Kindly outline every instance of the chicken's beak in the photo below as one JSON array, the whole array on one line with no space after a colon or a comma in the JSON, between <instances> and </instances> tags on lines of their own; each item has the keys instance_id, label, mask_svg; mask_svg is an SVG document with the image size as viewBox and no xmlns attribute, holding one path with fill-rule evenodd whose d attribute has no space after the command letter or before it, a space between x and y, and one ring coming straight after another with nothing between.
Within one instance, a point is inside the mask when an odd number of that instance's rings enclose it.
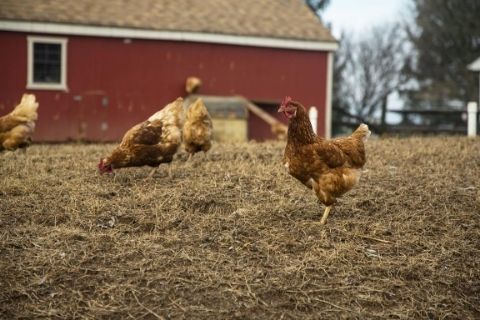
<instances>
[{"instance_id":1,"label":"chicken's beak","mask_svg":"<svg viewBox=\"0 0 480 320\"><path fill-rule=\"evenodd\" d=\"M278 110L278 113L283 112L285 112L285 108L286 106L282 104L282 106L281 104Z\"/></svg>"}]
</instances>

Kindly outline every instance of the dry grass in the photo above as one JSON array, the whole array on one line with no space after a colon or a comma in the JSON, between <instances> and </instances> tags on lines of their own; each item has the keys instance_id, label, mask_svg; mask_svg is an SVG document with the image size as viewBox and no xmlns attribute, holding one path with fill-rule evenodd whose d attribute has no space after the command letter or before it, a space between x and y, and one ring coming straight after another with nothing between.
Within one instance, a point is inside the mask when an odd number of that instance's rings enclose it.
<instances>
[{"instance_id":1,"label":"dry grass","mask_svg":"<svg viewBox=\"0 0 480 320\"><path fill-rule=\"evenodd\" d=\"M257 144L215 145L206 158L199 154L189 163L179 156L172 166L172 177L168 177L166 166L162 166L151 180L144 180L150 171L145 167L118 171L116 178L96 175L96 162L112 145L37 145L30 148L26 158L21 154L0 154L0 314L2 318L71 318L204 319L225 318L248 319L324 319L333 318L386 319L478 319L480 314L480 140L454 137L373 140L368 145L369 161L359 186L344 197L334 209L325 227L318 223L323 208L317 202L315 196L286 173L280 163L283 144Z\"/></svg>"}]
</instances>

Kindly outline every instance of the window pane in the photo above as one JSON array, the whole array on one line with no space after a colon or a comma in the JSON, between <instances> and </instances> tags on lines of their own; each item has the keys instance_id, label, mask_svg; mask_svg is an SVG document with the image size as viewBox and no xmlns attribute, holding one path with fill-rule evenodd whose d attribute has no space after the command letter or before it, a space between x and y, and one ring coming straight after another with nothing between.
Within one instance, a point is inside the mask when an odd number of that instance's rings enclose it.
<instances>
[{"instance_id":1,"label":"window pane","mask_svg":"<svg viewBox=\"0 0 480 320\"><path fill-rule=\"evenodd\" d=\"M34 55L33 81L36 83L60 83L61 81L60 77L61 73L61 44L42 43L38 42L33 45L34 51L33 57Z\"/></svg>"}]
</instances>

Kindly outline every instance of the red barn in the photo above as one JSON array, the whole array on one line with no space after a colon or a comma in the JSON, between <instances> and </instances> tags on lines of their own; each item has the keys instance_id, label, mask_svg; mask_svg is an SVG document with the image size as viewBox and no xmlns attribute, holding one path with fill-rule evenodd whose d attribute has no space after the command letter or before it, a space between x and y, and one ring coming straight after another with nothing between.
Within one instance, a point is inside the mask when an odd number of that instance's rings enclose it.
<instances>
[{"instance_id":1,"label":"red barn","mask_svg":"<svg viewBox=\"0 0 480 320\"><path fill-rule=\"evenodd\" d=\"M24 92L34 93L40 103L39 118L34 139L38 141L60 141L69 139L118 140L127 128L145 119L160 107L179 96L185 96L185 79L191 75L203 80L199 94L215 96L242 95L276 117L275 106L285 95L289 95L309 106L317 106L318 112L317 133L330 136L332 69L333 52L337 47L336 41L302 0L205 0L201 1L175 0L98 1L94 0L2 0L0 7L0 115L5 114L17 103ZM271 134L254 114L249 114L248 137L259 140L269 138Z\"/></svg>"}]
</instances>

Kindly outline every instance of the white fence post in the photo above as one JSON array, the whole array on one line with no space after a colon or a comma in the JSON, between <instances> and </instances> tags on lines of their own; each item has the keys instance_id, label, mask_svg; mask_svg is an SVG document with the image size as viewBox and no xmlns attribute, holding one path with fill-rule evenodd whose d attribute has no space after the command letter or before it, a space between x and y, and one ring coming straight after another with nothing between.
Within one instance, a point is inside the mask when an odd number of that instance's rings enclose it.
<instances>
[{"instance_id":1,"label":"white fence post","mask_svg":"<svg viewBox=\"0 0 480 320\"><path fill-rule=\"evenodd\" d=\"M471 137L475 137L477 134L477 118L478 106L476 102L469 102L467 106L468 118L468 136Z\"/></svg>"},{"instance_id":2,"label":"white fence post","mask_svg":"<svg viewBox=\"0 0 480 320\"><path fill-rule=\"evenodd\" d=\"M314 131L316 135L317 133L318 119L318 111L316 107L312 106L309 110L309 118L313 128L313 132Z\"/></svg>"}]
</instances>

